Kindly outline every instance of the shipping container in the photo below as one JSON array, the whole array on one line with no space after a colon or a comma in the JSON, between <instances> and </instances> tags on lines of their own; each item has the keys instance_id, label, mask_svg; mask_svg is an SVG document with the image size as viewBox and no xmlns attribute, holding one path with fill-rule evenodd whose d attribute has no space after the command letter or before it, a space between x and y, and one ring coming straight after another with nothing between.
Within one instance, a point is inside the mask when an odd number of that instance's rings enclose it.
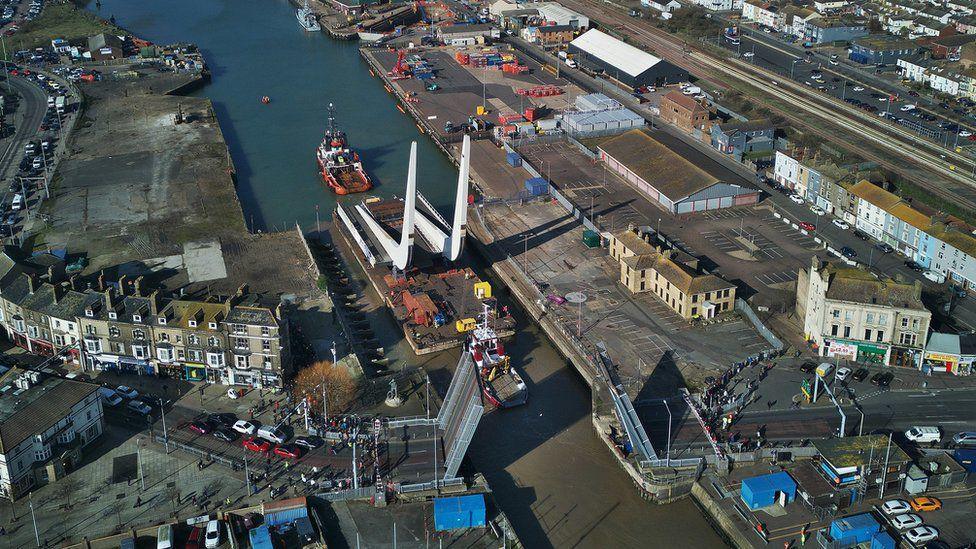
<instances>
[{"instance_id":1,"label":"shipping container","mask_svg":"<svg viewBox=\"0 0 976 549\"><path fill-rule=\"evenodd\" d=\"M870 513L863 513L838 519L831 522L829 533L832 539L839 542L846 546L870 541L878 532L882 531L880 524Z\"/></svg>"},{"instance_id":2,"label":"shipping container","mask_svg":"<svg viewBox=\"0 0 976 549\"><path fill-rule=\"evenodd\" d=\"M976 472L976 449L968 449L960 448L955 450L953 456L956 461L965 468L968 473Z\"/></svg>"},{"instance_id":3,"label":"shipping container","mask_svg":"<svg viewBox=\"0 0 976 549\"><path fill-rule=\"evenodd\" d=\"M549 185L546 179L542 178L532 178L525 181L525 187L531 196L539 196L548 194L549 190Z\"/></svg>"},{"instance_id":4,"label":"shipping container","mask_svg":"<svg viewBox=\"0 0 976 549\"><path fill-rule=\"evenodd\" d=\"M514 167L518 167L522 165L522 160L518 153L513 152L509 152L506 156L507 161L510 166Z\"/></svg>"}]
</instances>

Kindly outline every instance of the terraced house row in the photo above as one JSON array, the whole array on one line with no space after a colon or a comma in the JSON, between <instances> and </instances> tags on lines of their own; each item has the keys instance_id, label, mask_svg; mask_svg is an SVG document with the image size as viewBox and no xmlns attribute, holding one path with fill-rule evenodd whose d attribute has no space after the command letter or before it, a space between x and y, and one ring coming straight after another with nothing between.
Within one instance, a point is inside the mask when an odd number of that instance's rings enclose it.
<instances>
[{"instance_id":1,"label":"terraced house row","mask_svg":"<svg viewBox=\"0 0 976 549\"><path fill-rule=\"evenodd\" d=\"M11 341L33 353L44 355L60 354L90 371L113 370L141 375L159 375L189 380L255 387L281 387L291 368L288 323L282 303L269 303L243 286L232 296L195 299L165 295L159 291L144 292L142 276L130 281L124 275L116 282L106 282L103 276L93 283L84 283L77 277L66 277L63 261L46 254L26 262L15 262L6 255L0 255L0 323Z\"/></svg>"},{"instance_id":2,"label":"terraced house row","mask_svg":"<svg viewBox=\"0 0 976 549\"><path fill-rule=\"evenodd\" d=\"M774 169L774 179L805 199L881 242L887 244L928 271L932 277L949 279L961 287L969 289L976 288L976 237L973 233L974 228L959 219L898 196L835 165L818 162L816 158L805 158L798 150L787 153L777 151Z\"/></svg>"}]
</instances>

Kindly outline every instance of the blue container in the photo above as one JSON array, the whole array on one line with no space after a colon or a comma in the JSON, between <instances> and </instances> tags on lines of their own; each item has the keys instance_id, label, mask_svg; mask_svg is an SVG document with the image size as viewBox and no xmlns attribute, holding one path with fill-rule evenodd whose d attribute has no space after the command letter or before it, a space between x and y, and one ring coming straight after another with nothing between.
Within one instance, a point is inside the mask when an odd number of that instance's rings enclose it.
<instances>
[{"instance_id":1,"label":"blue container","mask_svg":"<svg viewBox=\"0 0 976 549\"><path fill-rule=\"evenodd\" d=\"M435 531L443 531L480 527L486 526L486 511L484 495L480 494L446 498L435 498L434 503L434 509Z\"/></svg>"},{"instance_id":2,"label":"blue container","mask_svg":"<svg viewBox=\"0 0 976 549\"><path fill-rule=\"evenodd\" d=\"M883 530L877 520L868 513L864 513L841 518L832 521L829 532L831 538L842 543L845 546L868 542L878 533Z\"/></svg>"},{"instance_id":3,"label":"blue container","mask_svg":"<svg viewBox=\"0 0 976 549\"><path fill-rule=\"evenodd\" d=\"M269 512L264 515L264 523L270 526L276 526L290 523L301 518L308 518L308 511L307 507L295 507L297 508L287 509L277 511Z\"/></svg>"},{"instance_id":4,"label":"blue container","mask_svg":"<svg viewBox=\"0 0 976 549\"><path fill-rule=\"evenodd\" d=\"M513 152L509 152L506 156L508 164L513 167L518 167L522 165L522 160L518 153Z\"/></svg>"},{"instance_id":5,"label":"blue container","mask_svg":"<svg viewBox=\"0 0 976 549\"><path fill-rule=\"evenodd\" d=\"M525 181L525 187L531 196L538 196L548 194L549 190L548 182L543 178L532 178Z\"/></svg>"}]
</instances>

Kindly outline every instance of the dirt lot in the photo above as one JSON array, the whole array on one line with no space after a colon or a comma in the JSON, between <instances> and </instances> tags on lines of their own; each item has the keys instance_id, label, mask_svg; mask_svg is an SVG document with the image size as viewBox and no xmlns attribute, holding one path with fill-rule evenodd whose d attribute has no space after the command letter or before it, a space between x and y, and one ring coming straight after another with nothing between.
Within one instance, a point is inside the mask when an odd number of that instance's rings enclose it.
<instances>
[{"instance_id":1,"label":"dirt lot","mask_svg":"<svg viewBox=\"0 0 976 549\"><path fill-rule=\"evenodd\" d=\"M89 263L86 273L106 269L110 275L154 271L156 282L171 288L189 285L225 286L231 291L246 280L269 291L293 293L312 285L307 262L296 233L260 236L248 234L233 182L231 159L209 100L156 94L179 83L172 73L143 72L142 78L103 81L83 87L88 106L69 142L68 153L53 181L52 199L43 205L48 224L35 235L34 249L65 246L70 256L87 256ZM188 122L177 125L174 116L181 108ZM275 276L269 276L267 265L275 265Z\"/></svg>"}]
</instances>

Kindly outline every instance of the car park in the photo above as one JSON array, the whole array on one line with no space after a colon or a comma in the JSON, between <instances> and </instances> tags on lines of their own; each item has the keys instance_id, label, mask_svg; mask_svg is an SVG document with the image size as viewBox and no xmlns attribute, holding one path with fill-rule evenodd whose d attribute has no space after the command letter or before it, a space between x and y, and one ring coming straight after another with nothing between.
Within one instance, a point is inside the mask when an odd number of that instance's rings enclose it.
<instances>
[{"instance_id":1,"label":"car park","mask_svg":"<svg viewBox=\"0 0 976 549\"><path fill-rule=\"evenodd\" d=\"M264 453L270 451L272 444L268 441L252 437L251 437L244 440L242 446L248 450Z\"/></svg>"},{"instance_id":2,"label":"car park","mask_svg":"<svg viewBox=\"0 0 976 549\"><path fill-rule=\"evenodd\" d=\"M835 219L831 222L840 229L846 230L850 228L849 224L844 221L840 219Z\"/></svg>"},{"instance_id":3,"label":"car park","mask_svg":"<svg viewBox=\"0 0 976 549\"><path fill-rule=\"evenodd\" d=\"M907 531L904 534L905 539L911 543L916 545L934 540L938 538L938 530L932 526L924 525L922 526L918 526Z\"/></svg>"},{"instance_id":4,"label":"car park","mask_svg":"<svg viewBox=\"0 0 976 549\"><path fill-rule=\"evenodd\" d=\"M235 431L243 434L252 435L257 431L257 426L253 423L244 420L240 420L233 424L232 429Z\"/></svg>"},{"instance_id":5,"label":"car park","mask_svg":"<svg viewBox=\"0 0 976 549\"><path fill-rule=\"evenodd\" d=\"M939 510L942 508L942 502L938 498L926 496L920 496L911 500L910 503L911 508L915 511L922 511L929 512Z\"/></svg>"},{"instance_id":6,"label":"car park","mask_svg":"<svg viewBox=\"0 0 976 549\"><path fill-rule=\"evenodd\" d=\"M859 368L851 376L854 381L860 382L865 380L869 376L869 371L865 368Z\"/></svg>"},{"instance_id":7,"label":"car park","mask_svg":"<svg viewBox=\"0 0 976 549\"><path fill-rule=\"evenodd\" d=\"M976 432L960 432L953 436L953 444L957 446L976 446Z\"/></svg>"},{"instance_id":8,"label":"car park","mask_svg":"<svg viewBox=\"0 0 976 549\"><path fill-rule=\"evenodd\" d=\"M911 529L922 525L923 522L920 516L913 513L903 513L890 518L890 522L895 529L902 530Z\"/></svg>"},{"instance_id":9,"label":"car park","mask_svg":"<svg viewBox=\"0 0 976 549\"><path fill-rule=\"evenodd\" d=\"M881 512L889 516L894 516L910 512L911 508L910 504L906 501L899 499L895 499L886 501L879 506Z\"/></svg>"}]
</instances>

